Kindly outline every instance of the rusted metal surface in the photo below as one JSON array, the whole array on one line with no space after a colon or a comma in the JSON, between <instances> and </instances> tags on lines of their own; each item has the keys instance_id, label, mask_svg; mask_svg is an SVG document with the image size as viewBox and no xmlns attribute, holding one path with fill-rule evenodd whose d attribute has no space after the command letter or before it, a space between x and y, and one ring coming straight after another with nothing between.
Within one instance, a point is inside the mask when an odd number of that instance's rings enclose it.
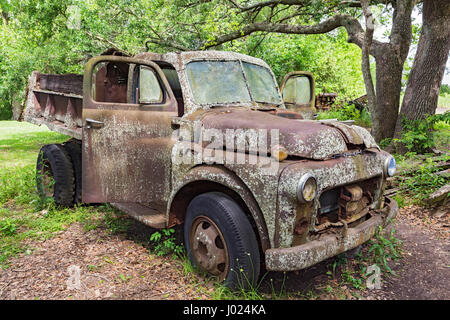
<instances>
[{"instance_id":1,"label":"rusted metal surface","mask_svg":"<svg viewBox=\"0 0 450 320\"><path fill-rule=\"evenodd\" d=\"M373 201L370 207L375 208L380 208L379 199L382 193L383 163L385 156L382 152L375 152L365 151L360 154L351 156L343 156L325 161L307 161L293 162L280 174L278 197L279 209L275 217L276 224L274 235L274 243L275 247L289 247L294 243L301 241L308 241L310 234L306 235L300 240L294 231L297 221L308 221L309 225L308 231L313 231L316 225L320 204L319 200L321 194L327 190L357 182L373 179L378 179L378 183L373 188ZM306 173L310 173L316 178L319 191L319 195L311 206L306 207L299 204L296 196L297 184L301 177Z\"/></svg>"},{"instance_id":2,"label":"rusted metal surface","mask_svg":"<svg viewBox=\"0 0 450 320\"><path fill-rule=\"evenodd\" d=\"M83 75L73 74L58 75L54 74L39 74L39 83L38 88L41 90L51 91L82 96L83 82Z\"/></svg>"},{"instance_id":3,"label":"rusted metal surface","mask_svg":"<svg viewBox=\"0 0 450 320\"><path fill-rule=\"evenodd\" d=\"M172 192L169 201L167 214L169 225L183 222L185 211L191 199L197 195L205 192L218 191L226 193L236 200L236 196L242 199L242 204L243 209L248 209L248 213L255 224L261 245L264 250L274 245L269 238L268 227L273 228L273 220L274 216L271 210L275 210L276 196L273 192L263 195L264 182L257 179L252 180L249 175L252 171L249 164L246 169L241 166L241 171L236 172L223 166L215 165L203 165L197 166L185 164L179 164L174 166L172 181ZM255 192L254 187L259 187L261 192ZM272 181L267 187L275 185L276 181ZM276 180L275 176L272 180ZM245 183L242 179L246 179Z\"/></svg>"},{"instance_id":4,"label":"rusted metal surface","mask_svg":"<svg viewBox=\"0 0 450 320\"><path fill-rule=\"evenodd\" d=\"M136 203L111 203L112 206L128 214L137 220L147 225L151 226L155 228L165 228L166 224L165 214L161 212L158 208L153 208L147 205Z\"/></svg>"},{"instance_id":5,"label":"rusted metal surface","mask_svg":"<svg viewBox=\"0 0 450 320\"><path fill-rule=\"evenodd\" d=\"M100 126L93 125L84 127L82 155L83 175L82 197L84 202L140 202L145 203L158 201L166 202L170 193L171 161L171 155L172 147L175 142L172 138L172 118L177 116L176 101L168 83L158 66L152 62L122 57L99 57L90 61L86 68L84 85L83 114L83 121L100 122ZM133 103L122 103L110 102L108 96L104 95L104 102L96 102L91 95L92 80L90 76L95 65L103 61L121 66L125 63L130 63L147 65L155 70L161 79L166 98L163 102L150 105L141 105ZM116 79L122 75L117 73L110 82L117 83Z\"/></svg>"},{"instance_id":6,"label":"rusted metal surface","mask_svg":"<svg viewBox=\"0 0 450 320\"><path fill-rule=\"evenodd\" d=\"M202 269L218 277L220 281L223 281L227 275L230 262L228 255L228 250L226 246L226 242L220 230L212 220L205 216L198 216L193 222L190 235L189 236L190 246L192 249L192 254L195 260Z\"/></svg>"},{"instance_id":7,"label":"rusted metal surface","mask_svg":"<svg viewBox=\"0 0 450 320\"><path fill-rule=\"evenodd\" d=\"M391 219L395 218L398 211L398 207L395 201L390 201L383 212L372 210L372 214L371 218L352 228L341 228L340 232L336 234L336 232L322 235L320 239L314 240L302 245L285 248L268 249L265 254L266 268L273 271L290 271L302 269L309 267L326 259L356 247L370 239L378 229L379 226L385 226Z\"/></svg>"},{"instance_id":8,"label":"rusted metal surface","mask_svg":"<svg viewBox=\"0 0 450 320\"><path fill-rule=\"evenodd\" d=\"M78 94L82 91L81 83L78 76L72 75L62 75L58 76L54 75L45 75L35 71L30 77L27 91L24 114L24 120L39 125L47 125L49 129L81 140L82 124L82 96Z\"/></svg>"},{"instance_id":9,"label":"rusted metal surface","mask_svg":"<svg viewBox=\"0 0 450 320\"><path fill-rule=\"evenodd\" d=\"M313 119L314 115L317 111L315 107L315 83L314 76L311 72L299 71L294 71L286 74L281 83L280 90L282 94L285 101L286 107L290 110L301 114L304 119ZM310 97L310 101L307 103L300 103L293 101L286 101L284 94L285 89L287 81L297 77L304 77L309 79L310 85L310 91L309 93Z\"/></svg>"},{"instance_id":10,"label":"rusted metal surface","mask_svg":"<svg viewBox=\"0 0 450 320\"><path fill-rule=\"evenodd\" d=\"M266 130L277 129L280 133L280 142L287 150L289 155L318 160L330 158L333 155L348 151L345 141L339 131L325 125L312 121L301 121L276 116L259 111L250 110L243 108L230 108L223 110L211 110L199 116L205 129L216 129L220 130L235 129L262 129ZM248 150L237 150L243 152L248 152ZM272 142L269 140L268 145Z\"/></svg>"},{"instance_id":11,"label":"rusted metal surface","mask_svg":"<svg viewBox=\"0 0 450 320\"><path fill-rule=\"evenodd\" d=\"M83 98L72 93L54 91L58 86L45 85L46 90L39 87L39 73L34 73L30 80L25 120L35 123L44 123L52 129L82 140L83 202L111 202L140 221L153 227L160 228L183 223L187 205L198 194L214 191L222 192L233 198L243 209L255 230L269 266L274 270L300 269L355 246L369 239L386 215L394 216L395 201L385 208L383 194L385 185L384 164L388 154L380 150L370 133L363 128L334 121L320 121L304 120L301 114L281 104L264 104L251 101L222 104L199 104L193 95L186 72L186 65L194 61L240 61L267 68L273 77L272 71L262 60L231 52L206 51L159 54L143 53L131 58L120 56L104 56L92 59L87 65L83 85ZM139 91L136 74L139 64L151 69L157 77L164 97L162 101L150 104L138 104ZM298 196L298 183L305 174L311 174L317 182L317 197L309 203L300 203ZM265 147L260 149L258 132L276 132L276 136L267 134ZM215 148L213 142L227 142L229 130L233 132L231 146ZM215 231L211 229L202 235L197 231L196 236L216 237ZM197 243L199 261L205 260L200 247L207 240ZM92 79L95 65L103 61L105 64ZM217 263L209 269L210 261L204 261L207 270L217 273ZM180 156L192 157L192 161L182 162L174 161ZM342 238L330 235L338 229L344 232ZM283 151L287 157L277 158L274 150ZM314 98L305 108L314 112ZM216 133L209 140L204 138L206 132ZM220 257L220 248L211 248ZM387 210L385 215L378 210Z\"/></svg>"},{"instance_id":12,"label":"rusted metal surface","mask_svg":"<svg viewBox=\"0 0 450 320\"><path fill-rule=\"evenodd\" d=\"M364 95L354 100L349 101L348 104L352 104L360 111L367 107L368 101L367 95Z\"/></svg>"}]
</instances>

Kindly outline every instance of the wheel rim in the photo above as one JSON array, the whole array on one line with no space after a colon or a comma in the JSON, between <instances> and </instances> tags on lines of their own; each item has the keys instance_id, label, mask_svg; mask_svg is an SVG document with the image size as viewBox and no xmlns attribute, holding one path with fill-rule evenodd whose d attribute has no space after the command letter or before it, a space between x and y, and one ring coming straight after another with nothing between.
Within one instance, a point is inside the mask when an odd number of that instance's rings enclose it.
<instances>
[{"instance_id":1,"label":"wheel rim","mask_svg":"<svg viewBox=\"0 0 450 320\"><path fill-rule=\"evenodd\" d=\"M41 172L42 189L44 197L53 197L54 193L54 189L55 181L51 170L50 163L47 161L43 161Z\"/></svg>"},{"instance_id":2,"label":"wheel rim","mask_svg":"<svg viewBox=\"0 0 450 320\"><path fill-rule=\"evenodd\" d=\"M229 264L228 251L224 238L218 227L212 220L205 216L198 216L193 222L190 231L190 245L193 257L198 266L205 271L218 277L220 281L223 281L227 276Z\"/></svg>"}]
</instances>

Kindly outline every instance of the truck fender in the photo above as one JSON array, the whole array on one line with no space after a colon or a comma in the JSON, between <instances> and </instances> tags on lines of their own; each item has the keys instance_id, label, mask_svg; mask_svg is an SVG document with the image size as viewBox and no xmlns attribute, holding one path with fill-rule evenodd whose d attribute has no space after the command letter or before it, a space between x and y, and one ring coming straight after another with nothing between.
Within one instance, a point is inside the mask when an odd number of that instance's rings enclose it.
<instances>
[{"instance_id":1,"label":"truck fender","mask_svg":"<svg viewBox=\"0 0 450 320\"><path fill-rule=\"evenodd\" d=\"M235 173L220 165L199 165L190 170L177 181L169 198L166 215L169 227L183 223L187 206L194 197L202 193L216 191L224 193L233 198L242 208L246 213L251 223L259 237L261 248L263 252L270 247L270 244L266 225L262 213L256 200L249 188L244 183Z\"/></svg>"}]
</instances>

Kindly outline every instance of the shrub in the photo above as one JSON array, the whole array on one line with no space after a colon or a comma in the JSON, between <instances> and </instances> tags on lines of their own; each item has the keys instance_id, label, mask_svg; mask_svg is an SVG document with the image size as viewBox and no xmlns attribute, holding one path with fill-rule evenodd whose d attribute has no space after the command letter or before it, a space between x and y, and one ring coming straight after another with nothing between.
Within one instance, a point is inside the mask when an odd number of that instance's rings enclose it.
<instances>
[{"instance_id":1,"label":"shrub","mask_svg":"<svg viewBox=\"0 0 450 320\"><path fill-rule=\"evenodd\" d=\"M367 127L371 127L371 121L370 114L365 108L361 111L356 108L354 104L347 104L345 103L340 106L333 107L328 111L323 112L319 112L317 119L319 120L328 119L336 119L340 121L354 120L356 125Z\"/></svg>"},{"instance_id":2,"label":"shrub","mask_svg":"<svg viewBox=\"0 0 450 320\"><path fill-rule=\"evenodd\" d=\"M450 86L447 84L442 84L440 90L440 95L443 95L450 94Z\"/></svg>"},{"instance_id":3,"label":"shrub","mask_svg":"<svg viewBox=\"0 0 450 320\"><path fill-rule=\"evenodd\" d=\"M360 118L360 111L353 105L349 105L345 104L340 107L337 107L333 106L329 111L321 112L319 113L317 118L318 120L327 119L337 119L341 121L350 120L356 120Z\"/></svg>"},{"instance_id":4,"label":"shrub","mask_svg":"<svg viewBox=\"0 0 450 320\"><path fill-rule=\"evenodd\" d=\"M450 123L450 112L445 112L447 113L429 116L424 120L408 120L404 118L402 120L402 124L403 130L400 139L394 139L393 141L401 144L410 152L414 152L420 154L426 153L435 146L434 138L435 132L434 126L437 122L441 122Z\"/></svg>"},{"instance_id":5,"label":"shrub","mask_svg":"<svg viewBox=\"0 0 450 320\"><path fill-rule=\"evenodd\" d=\"M436 162L431 158L427 158L425 163L419 166L419 170L412 176L403 176L399 185L402 195L405 195L413 201L411 202L423 205L425 205L424 200L428 199L430 194L442 187L448 182L448 178L434 174L440 169L436 166ZM443 160L448 161L450 157L444 156Z\"/></svg>"}]
</instances>

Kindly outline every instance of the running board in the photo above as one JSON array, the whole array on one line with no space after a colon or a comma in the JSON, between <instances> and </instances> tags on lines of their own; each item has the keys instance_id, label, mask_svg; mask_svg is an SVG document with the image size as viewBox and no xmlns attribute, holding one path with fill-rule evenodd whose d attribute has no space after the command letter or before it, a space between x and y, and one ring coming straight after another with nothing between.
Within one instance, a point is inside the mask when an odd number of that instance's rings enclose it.
<instances>
[{"instance_id":1,"label":"running board","mask_svg":"<svg viewBox=\"0 0 450 320\"><path fill-rule=\"evenodd\" d=\"M166 227L166 214L156 210L148 206L138 203L109 203L114 207L126 213L135 219L153 228L161 229Z\"/></svg>"}]
</instances>

